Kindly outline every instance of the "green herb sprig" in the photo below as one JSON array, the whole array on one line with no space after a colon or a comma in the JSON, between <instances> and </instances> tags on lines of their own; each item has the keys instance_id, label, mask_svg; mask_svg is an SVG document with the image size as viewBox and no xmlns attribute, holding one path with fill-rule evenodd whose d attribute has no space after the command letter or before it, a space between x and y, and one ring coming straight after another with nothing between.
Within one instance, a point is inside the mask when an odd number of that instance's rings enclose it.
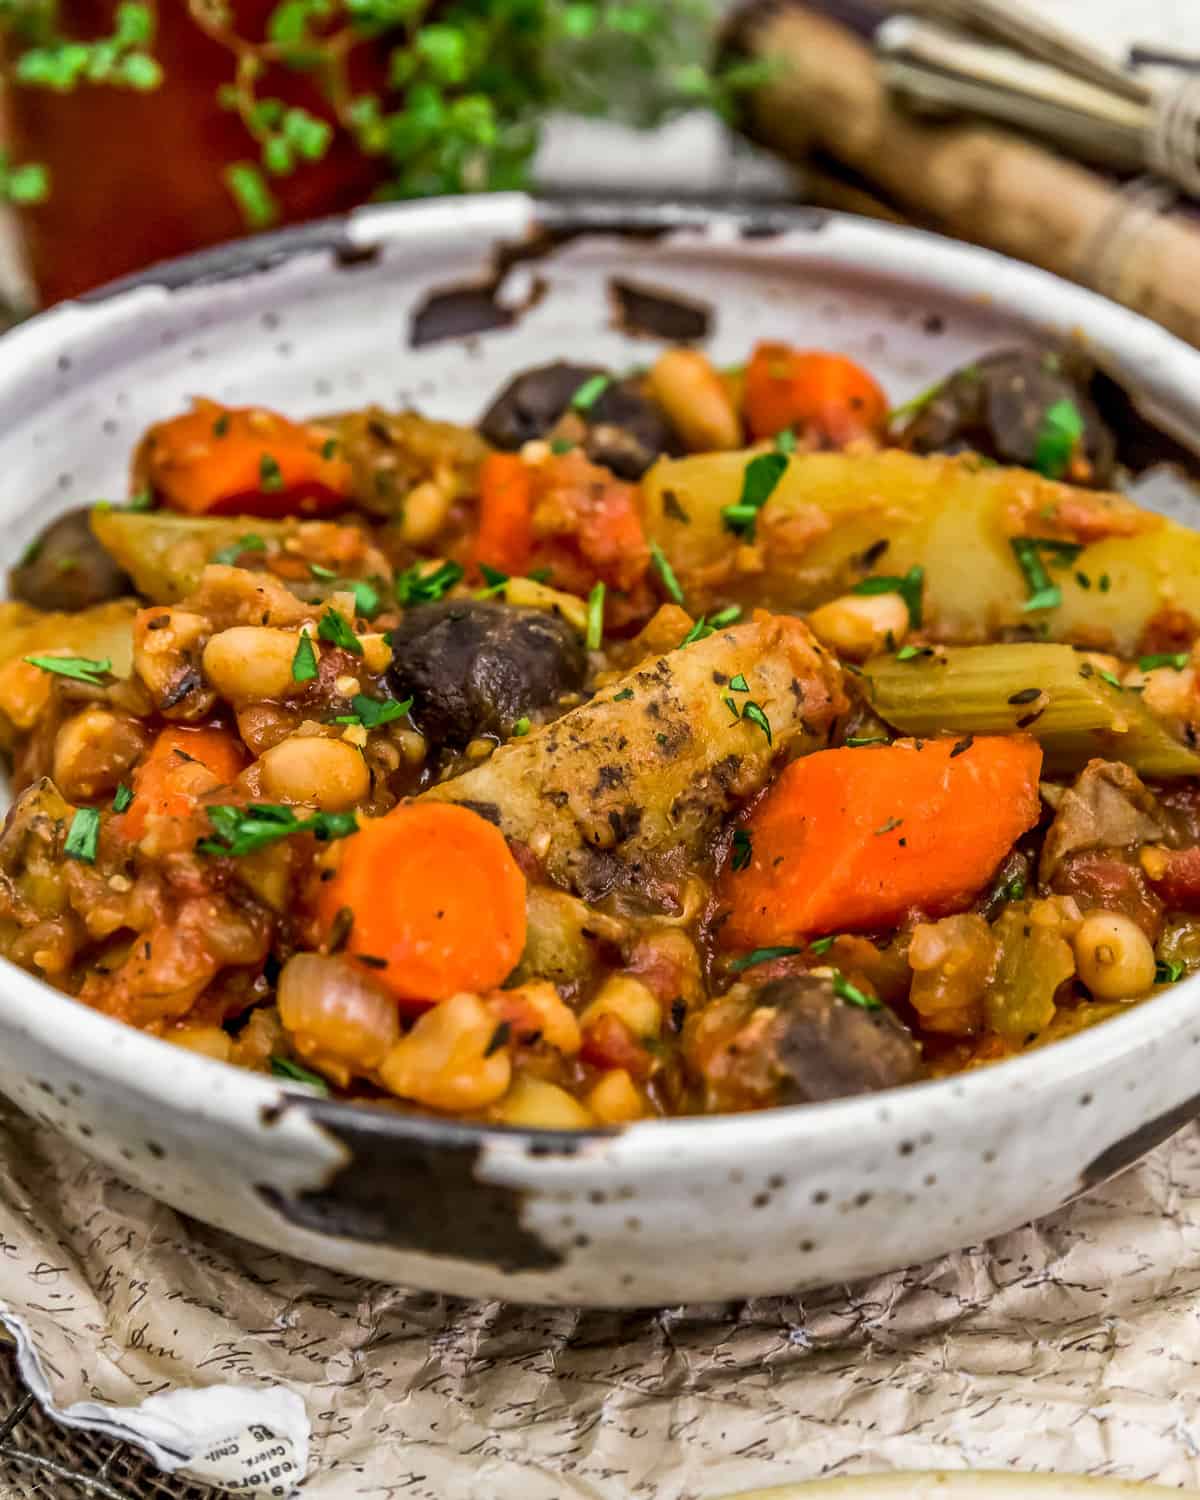
<instances>
[{"instance_id":1,"label":"green herb sprig","mask_svg":"<svg viewBox=\"0 0 1200 1500\"><path fill-rule=\"evenodd\" d=\"M287 806L264 803L250 803L244 806L216 805L206 808L215 836L197 841L197 852L213 856L240 857L253 853L281 839L302 833L310 833L321 842L354 834L359 826L353 812L336 813L320 812L306 818L297 817L295 810Z\"/></svg>"}]
</instances>

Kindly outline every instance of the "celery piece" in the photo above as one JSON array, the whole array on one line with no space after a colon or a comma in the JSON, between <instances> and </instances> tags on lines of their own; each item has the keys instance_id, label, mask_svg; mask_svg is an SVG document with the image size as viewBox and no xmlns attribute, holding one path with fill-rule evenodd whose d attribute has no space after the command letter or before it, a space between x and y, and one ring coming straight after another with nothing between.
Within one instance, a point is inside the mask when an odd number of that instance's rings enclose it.
<instances>
[{"instance_id":1,"label":"celery piece","mask_svg":"<svg viewBox=\"0 0 1200 1500\"><path fill-rule=\"evenodd\" d=\"M1200 774L1200 755L1175 738L1135 694L1114 686L1077 651L1060 644L1020 643L946 648L930 655L901 661L894 655L875 657L864 669L875 713L901 732L912 735L1028 732L1042 744L1050 773L1072 773L1096 756L1124 761L1142 775L1166 779Z\"/></svg>"}]
</instances>

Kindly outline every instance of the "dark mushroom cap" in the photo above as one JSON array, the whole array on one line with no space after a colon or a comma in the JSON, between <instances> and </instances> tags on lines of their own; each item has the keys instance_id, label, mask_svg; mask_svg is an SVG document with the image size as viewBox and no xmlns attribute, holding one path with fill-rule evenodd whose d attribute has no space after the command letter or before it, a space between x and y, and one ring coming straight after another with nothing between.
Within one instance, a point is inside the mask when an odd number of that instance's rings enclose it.
<instances>
[{"instance_id":1,"label":"dark mushroom cap","mask_svg":"<svg viewBox=\"0 0 1200 1500\"><path fill-rule=\"evenodd\" d=\"M387 672L390 686L399 699L413 698L412 718L424 734L439 746L461 748L480 735L508 736L518 719L535 716L556 705L562 696L580 690L586 673L586 652L576 632L562 619L550 613L479 600L443 600L409 609L392 633L393 661Z\"/></svg>"},{"instance_id":2,"label":"dark mushroom cap","mask_svg":"<svg viewBox=\"0 0 1200 1500\"><path fill-rule=\"evenodd\" d=\"M1091 467L1090 484L1102 488L1111 482L1115 458L1115 441L1087 390L1091 373L1078 362L1052 351L1004 350L988 354L952 374L911 420L899 438L903 446L917 453L975 451L1006 465L1033 468L1047 411L1059 401L1070 400L1083 419L1082 450Z\"/></svg>"},{"instance_id":3,"label":"dark mushroom cap","mask_svg":"<svg viewBox=\"0 0 1200 1500\"><path fill-rule=\"evenodd\" d=\"M92 532L88 507L66 512L50 524L26 551L24 559L9 572L9 592L13 598L42 609L73 612L133 593L133 585L128 577L117 565Z\"/></svg>"},{"instance_id":4,"label":"dark mushroom cap","mask_svg":"<svg viewBox=\"0 0 1200 1500\"><path fill-rule=\"evenodd\" d=\"M664 413L629 380L612 382L584 412L571 412L572 398L590 379L607 374L602 368L560 361L523 372L513 378L492 403L478 425L480 433L496 447L514 452L530 441L545 437L570 413L572 429L590 459L627 479L638 479L660 454L678 451L678 440Z\"/></svg>"},{"instance_id":5,"label":"dark mushroom cap","mask_svg":"<svg viewBox=\"0 0 1200 1500\"><path fill-rule=\"evenodd\" d=\"M803 974L770 981L755 994L755 1005L776 1011L776 1023L769 1028L778 1087L777 1103L782 1105L821 1101L870 1092L916 1081L924 1074L920 1051L907 1029L886 1005L871 1010L838 997L828 976Z\"/></svg>"}]
</instances>

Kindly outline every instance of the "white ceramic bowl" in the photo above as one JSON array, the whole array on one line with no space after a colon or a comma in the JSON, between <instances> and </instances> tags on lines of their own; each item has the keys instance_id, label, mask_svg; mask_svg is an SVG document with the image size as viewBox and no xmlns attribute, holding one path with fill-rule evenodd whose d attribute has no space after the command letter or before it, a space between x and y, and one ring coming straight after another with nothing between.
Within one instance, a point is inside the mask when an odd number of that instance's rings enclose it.
<instances>
[{"instance_id":1,"label":"white ceramic bowl","mask_svg":"<svg viewBox=\"0 0 1200 1500\"><path fill-rule=\"evenodd\" d=\"M0 973L0 1089L152 1195L231 1232L347 1271L445 1292L555 1303L660 1304L767 1293L877 1273L1013 1228L1121 1169L1200 1110L1200 978L1059 1045L969 1075L845 1101L740 1116L657 1122L579 1135L480 1128L324 1101L158 1042L94 1013L7 964ZM195 394L275 405L297 414L376 401L471 420L511 371L563 354L619 366L645 361L648 345L613 325L607 287L613 274L712 303L714 355L732 363L764 335L842 350L866 362L897 401L987 348L1082 330L1110 369L1182 428L1200 431L1200 355L1137 316L1031 268L920 233L812 212L744 217L674 208L558 208L507 196L380 209L179 261L37 318L0 340L0 463L4 561L10 561L57 510L123 491L128 455L141 430ZM491 330L410 347L415 314L425 334L439 321Z\"/></svg>"}]
</instances>

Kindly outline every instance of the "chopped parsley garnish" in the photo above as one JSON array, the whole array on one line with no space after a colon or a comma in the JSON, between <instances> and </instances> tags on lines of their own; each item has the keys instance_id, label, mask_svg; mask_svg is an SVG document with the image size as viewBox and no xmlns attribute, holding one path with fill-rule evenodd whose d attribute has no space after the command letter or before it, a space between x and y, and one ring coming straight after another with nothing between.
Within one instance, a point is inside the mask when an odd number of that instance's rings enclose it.
<instances>
[{"instance_id":1,"label":"chopped parsley garnish","mask_svg":"<svg viewBox=\"0 0 1200 1500\"><path fill-rule=\"evenodd\" d=\"M325 581L335 579L337 575L335 570L323 565L315 563L309 563L310 573L314 578Z\"/></svg>"},{"instance_id":2,"label":"chopped parsley garnish","mask_svg":"<svg viewBox=\"0 0 1200 1500\"><path fill-rule=\"evenodd\" d=\"M664 589L673 602L682 607L684 600L684 594L672 566L657 541L651 541L650 546L651 560L662 581Z\"/></svg>"},{"instance_id":3,"label":"chopped parsley garnish","mask_svg":"<svg viewBox=\"0 0 1200 1500\"><path fill-rule=\"evenodd\" d=\"M112 808L115 813L122 813L129 807L133 799L132 787L124 783L120 783L116 789L113 800Z\"/></svg>"},{"instance_id":4,"label":"chopped parsley garnish","mask_svg":"<svg viewBox=\"0 0 1200 1500\"><path fill-rule=\"evenodd\" d=\"M584 382L575 392L571 399L570 405L576 412L587 412L592 408L612 383L612 377L606 374L597 374Z\"/></svg>"},{"instance_id":5,"label":"chopped parsley garnish","mask_svg":"<svg viewBox=\"0 0 1200 1500\"><path fill-rule=\"evenodd\" d=\"M750 689L744 674L739 673L730 680L729 687L732 692L748 693Z\"/></svg>"},{"instance_id":6,"label":"chopped parsley garnish","mask_svg":"<svg viewBox=\"0 0 1200 1500\"><path fill-rule=\"evenodd\" d=\"M343 616L335 610L327 609L318 623L318 637L353 654L361 656L364 652L361 643Z\"/></svg>"},{"instance_id":7,"label":"chopped parsley garnish","mask_svg":"<svg viewBox=\"0 0 1200 1500\"><path fill-rule=\"evenodd\" d=\"M257 534L246 534L216 551L210 560L215 563L232 566L236 564L240 555L245 552L266 552L266 542Z\"/></svg>"},{"instance_id":8,"label":"chopped parsley garnish","mask_svg":"<svg viewBox=\"0 0 1200 1500\"><path fill-rule=\"evenodd\" d=\"M1075 573L1075 580L1080 587L1086 590L1091 589L1091 580L1090 576L1080 570Z\"/></svg>"},{"instance_id":9,"label":"chopped parsley garnish","mask_svg":"<svg viewBox=\"0 0 1200 1500\"><path fill-rule=\"evenodd\" d=\"M803 953L803 946L780 945L782 946L758 948L743 956L732 961L729 966L731 972L741 972L750 967Z\"/></svg>"},{"instance_id":10,"label":"chopped parsley garnish","mask_svg":"<svg viewBox=\"0 0 1200 1500\"><path fill-rule=\"evenodd\" d=\"M1174 960L1161 960L1156 961L1155 972L1155 983L1173 983L1178 981L1183 975L1185 971L1185 965L1181 962Z\"/></svg>"},{"instance_id":11,"label":"chopped parsley garnish","mask_svg":"<svg viewBox=\"0 0 1200 1500\"><path fill-rule=\"evenodd\" d=\"M944 388L946 381L940 380L934 384L922 390L905 402L889 411L887 415L888 424L917 414L934 401Z\"/></svg>"},{"instance_id":12,"label":"chopped parsley garnish","mask_svg":"<svg viewBox=\"0 0 1200 1500\"><path fill-rule=\"evenodd\" d=\"M835 995L847 1002L868 1010L879 1010L883 1007L880 1001L865 993L844 977L840 971L833 971L832 984Z\"/></svg>"},{"instance_id":13,"label":"chopped parsley garnish","mask_svg":"<svg viewBox=\"0 0 1200 1500\"><path fill-rule=\"evenodd\" d=\"M1190 655L1187 651L1176 653L1162 653L1143 656L1139 658L1138 664L1140 671L1147 672L1164 667L1170 667L1177 671L1184 671L1190 660Z\"/></svg>"},{"instance_id":14,"label":"chopped parsley garnish","mask_svg":"<svg viewBox=\"0 0 1200 1500\"><path fill-rule=\"evenodd\" d=\"M774 450L788 458L795 453L797 446L797 437L793 428L787 427L775 435Z\"/></svg>"},{"instance_id":15,"label":"chopped parsley garnish","mask_svg":"<svg viewBox=\"0 0 1200 1500\"><path fill-rule=\"evenodd\" d=\"M812 953L820 955L829 951L836 939L836 935L829 935L813 941L809 945L809 949Z\"/></svg>"},{"instance_id":16,"label":"chopped parsley garnish","mask_svg":"<svg viewBox=\"0 0 1200 1500\"><path fill-rule=\"evenodd\" d=\"M263 491L268 493L281 491L283 487L283 478L281 469L277 461L272 455L265 453L260 457L259 474L260 485Z\"/></svg>"},{"instance_id":17,"label":"chopped parsley garnish","mask_svg":"<svg viewBox=\"0 0 1200 1500\"><path fill-rule=\"evenodd\" d=\"M292 662L291 674L294 681L301 683L315 679L319 673L315 650L310 635L301 632Z\"/></svg>"},{"instance_id":18,"label":"chopped parsley garnish","mask_svg":"<svg viewBox=\"0 0 1200 1500\"><path fill-rule=\"evenodd\" d=\"M1112 673L1106 670L1100 670L1096 673L1102 680L1111 686L1119 690L1123 689L1119 679Z\"/></svg>"},{"instance_id":19,"label":"chopped parsley garnish","mask_svg":"<svg viewBox=\"0 0 1200 1500\"><path fill-rule=\"evenodd\" d=\"M577 445L569 440L559 438L551 440L550 445L550 450L553 455L560 456L572 451Z\"/></svg>"},{"instance_id":20,"label":"chopped parsley garnish","mask_svg":"<svg viewBox=\"0 0 1200 1500\"><path fill-rule=\"evenodd\" d=\"M18 567L24 567L34 562L41 553L44 543L36 538L27 545L18 558Z\"/></svg>"},{"instance_id":21,"label":"chopped parsley garnish","mask_svg":"<svg viewBox=\"0 0 1200 1500\"><path fill-rule=\"evenodd\" d=\"M213 436L217 438L224 438L229 432L231 418L229 411L223 411L213 423L212 432Z\"/></svg>"},{"instance_id":22,"label":"chopped parsley garnish","mask_svg":"<svg viewBox=\"0 0 1200 1500\"><path fill-rule=\"evenodd\" d=\"M335 716L333 723L360 724L369 730L405 717L411 709L413 701L411 697L402 701L373 699L363 694L356 694L351 701L353 712L347 715Z\"/></svg>"},{"instance_id":23,"label":"chopped parsley garnish","mask_svg":"<svg viewBox=\"0 0 1200 1500\"><path fill-rule=\"evenodd\" d=\"M95 862L100 824L100 814L98 810L90 808L80 808L75 813L70 826L64 846L64 853L67 857L91 864Z\"/></svg>"},{"instance_id":24,"label":"chopped parsley garnish","mask_svg":"<svg viewBox=\"0 0 1200 1500\"><path fill-rule=\"evenodd\" d=\"M709 619L702 615L698 618L680 644L680 649L698 640L708 638L717 630L736 621L741 616L741 606L728 606Z\"/></svg>"},{"instance_id":25,"label":"chopped parsley garnish","mask_svg":"<svg viewBox=\"0 0 1200 1500\"><path fill-rule=\"evenodd\" d=\"M852 594L869 596L896 593L902 597L906 605L911 625L917 629L923 624L923 594L924 568L915 564L903 577L892 575L880 575L863 579L851 589Z\"/></svg>"},{"instance_id":26,"label":"chopped parsley garnish","mask_svg":"<svg viewBox=\"0 0 1200 1500\"><path fill-rule=\"evenodd\" d=\"M758 513L767 502L788 466L788 458L783 452L773 451L758 455L747 464L743 474L741 494L737 504L723 508L722 517L727 528L749 540L753 540L755 523Z\"/></svg>"},{"instance_id":27,"label":"chopped parsley garnish","mask_svg":"<svg viewBox=\"0 0 1200 1500\"><path fill-rule=\"evenodd\" d=\"M1082 549L1079 545L1054 539L1029 537L1011 537L1010 546L1025 578L1030 595L1021 607L1023 612L1059 607L1062 602L1061 588L1050 580L1042 554L1049 553L1058 564L1067 565L1077 557Z\"/></svg>"},{"instance_id":28,"label":"chopped parsley garnish","mask_svg":"<svg viewBox=\"0 0 1200 1500\"><path fill-rule=\"evenodd\" d=\"M600 580L593 587L588 597L586 623L585 643L588 650L599 650L603 639L606 585Z\"/></svg>"},{"instance_id":29,"label":"chopped parsley garnish","mask_svg":"<svg viewBox=\"0 0 1200 1500\"><path fill-rule=\"evenodd\" d=\"M1026 893L1026 880L1020 876L1015 876L1002 887L1000 894L1005 901L1014 902L1024 900Z\"/></svg>"},{"instance_id":30,"label":"chopped parsley garnish","mask_svg":"<svg viewBox=\"0 0 1200 1500\"><path fill-rule=\"evenodd\" d=\"M321 447L320 454L321 458L326 461L333 459L337 452L338 448L338 443L336 439L331 437L325 440Z\"/></svg>"},{"instance_id":31,"label":"chopped parsley garnish","mask_svg":"<svg viewBox=\"0 0 1200 1500\"><path fill-rule=\"evenodd\" d=\"M902 662L933 655L932 647L920 647L913 645L904 645L896 653L896 660Z\"/></svg>"},{"instance_id":32,"label":"chopped parsley garnish","mask_svg":"<svg viewBox=\"0 0 1200 1500\"><path fill-rule=\"evenodd\" d=\"M30 656L23 658L26 662L46 672L62 676L94 686L102 686L101 677L111 672L112 662L107 658L99 660L73 656Z\"/></svg>"},{"instance_id":33,"label":"chopped parsley garnish","mask_svg":"<svg viewBox=\"0 0 1200 1500\"><path fill-rule=\"evenodd\" d=\"M354 594L356 611L359 616L369 620L379 611L381 603L379 592L371 583L364 580L354 580L349 583L350 590Z\"/></svg>"},{"instance_id":34,"label":"chopped parsley garnish","mask_svg":"<svg viewBox=\"0 0 1200 1500\"><path fill-rule=\"evenodd\" d=\"M881 744L888 745L890 742L886 736L848 736L844 742L845 747L856 748Z\"/></svg>"},{"instance_id":35,"label":"chopped parsley garnish","mask_svg":"<svg viewBox=\"0 0 1200 1500\"><path fill-rule=\"evenodd\" d=\"M552 569L547 566L530 570L525 576L530 581L538 583L547 583L552 574Z\"/></svg>"},{"instance_id":36,"label":"chopped parsley garnish","mask_svg":"<svg viewBox=\"0 0 1200 1500\"><path fill-rule=\"evenodd\" d=\"M628 687L614 695L612 701L616 702L627 701L634 697L634 690Z\"/></svg>"},{"instance_id":37,"label":"chopped parsley garnish","mask_svg":"<svg viewBox=\"0 0 1200 1500\"><path fill-rule=\"evenodd\" d=\"M273 1055L270 1059L270 1070L274 1076L308 1085L324 1096L328 1096L330 1091L327 1081L317 1074L288 1059Z\"/></svg>"},{"instance_id":38,"label":"chopped parsley garnish","mask_svg":"<svg viewBox=\"0 0 1200 1500\"><path fill-rule=\"evenodd\" d=\"M512 733L514 737L522 737L530 733L531 721L528 717L522 716L513 726Z\"/></svg>"},{"instance_id":39,"label":"chopped parsley garnish","mask_svg":"<svg viewBox=\"0 0 1200 1500\"><path fill-rule=\"evenodd\" d=\"M464 570L457 562L446 561L435 569L429 571L424 563L416 563L397 576L395 583L395 597L402 606L439 600L464 577Z\"/></svg>"},{"instance_id":40,"label":"chopped parsley garnish","mask_svg":"<svg viewBox=\"0 0 1200 1500\"><path fill-rule=\"evenodd\" d=\"M741 719L751 721L762 730L766 737L768 745L773 745L773 737L770 722L762 707L756 702L752 700L745 703L741 711Z\"/></svg>"},{"instance_id":41,"label":"chopped parsley garnish","mask_svg":"<svg viewBox=\"0 0 1200 1500\"><path fill-rule=\"evenodd\" d=\"M291 807L265 803L250 803L245 806L213 805L206 809L216 836L197 841L197 852L216 856L239 857L250 854L280 839L300 833L310 833L319 840L327 841L356 833L358 824L353 812L330 813L320 812L306 818L299 818Z\"/></svg>"},{"instance_id":42,"label":"chopped parsley garnish","mask_svg":"<svg viewBox=\"0 0 1200 1500\"><path fill-rule=\"evenodd\" d=\"M151 489L146 488L130 496L123 509L133 512L147 512L155 509L155 500Z\"/></svg>"},{"instance_id":43,"label":"chopped parsley garnish","mask_svg":"<svg viewBox=\"0 0 1200 1500\"><path fill-rule=\"evenodd\" d=\"M733 832L731 850L731 867L734 872L738 872L746 868L750 865L753 853L751 836L746 829L738 829Z\"/></svg>"},{"instance_id":44,"label":"chopped parsley garnish","mask_svg":"<svg viewBox=\"0 0 1200 1500\"><path fill-rule=\"evenodd\" d=\"M485 563L480 562L479 567L486 586L476 591L475 598L487 598L502 592L510 580L510 575Z\"/></svg>"},{"instance_id":45,"label":"chopped parsley garnish","mask_svg":"<svg viewBox=\"0 0 1200 1500\"><path fill-rule=\"evenodd\" d=\"M1059 479L1066 473L1075 450L1084 433L1084 420L1077 406L1071 400L1064 398L1055 402L1045 411L1035 444L1034 467L1049 479Z\"/></svg>"},{"instance_id":46,"label":"chopped parsley garnish","mask_svg":"<svg viewBox=\"0 0 1200 1500\"><path fill-rule=\"evenodd\" d=\"M1111 577L1106 573L1102 573L1098 581L1098 585L1100 593L1106 593L1110 591L1111 585Z\"/></svg>"}]
</instances>

